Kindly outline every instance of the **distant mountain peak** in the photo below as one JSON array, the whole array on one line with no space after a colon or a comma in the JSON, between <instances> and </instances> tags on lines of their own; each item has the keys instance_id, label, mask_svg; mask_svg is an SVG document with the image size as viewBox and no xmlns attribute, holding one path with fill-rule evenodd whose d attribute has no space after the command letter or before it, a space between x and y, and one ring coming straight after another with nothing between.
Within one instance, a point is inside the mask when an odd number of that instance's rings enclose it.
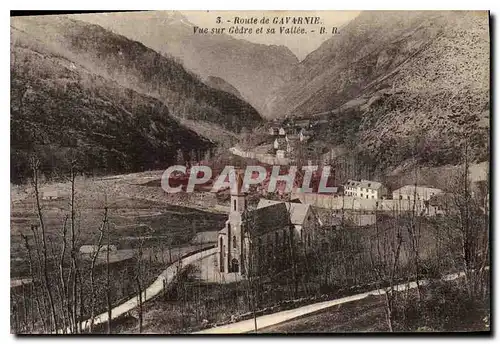
<instances>
[{"instance_id":1,"label":"distant mountain peak","mask_svg":"<svg viewBox=\"0 0 500 344\"><path fill-rule=\"evenodd\" d=\"M181 61L186 68L204 78L211 76L219 77L235 87L246 101L259 111L262 116L266 116L266 109L267 97L276 89L282 86L293 66L299 62L295 54L287 47L280 45L270 45L254 43L247 40L224 34L218 35L194 35L192 29L194 25L181 13L177 11L160 12L141 15L140 20L129 16L114 20L104 20L98 16L81 17L81 19L100 25L117 33L134 40L140 42L162 54L172 56ZM138 25L142 26L140 30L136 29Z\"/></svg>"}]
</instances>

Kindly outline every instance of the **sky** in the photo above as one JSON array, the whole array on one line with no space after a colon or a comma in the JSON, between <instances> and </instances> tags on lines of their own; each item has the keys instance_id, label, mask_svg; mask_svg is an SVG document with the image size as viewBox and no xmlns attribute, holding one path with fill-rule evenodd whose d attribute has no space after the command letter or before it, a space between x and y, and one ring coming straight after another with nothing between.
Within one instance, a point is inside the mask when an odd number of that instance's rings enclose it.
<instances>
[{"instance_id":1,"label":"sky","mask_svg":"<svg viewBox=\"0 0 500 344\"><path fill-rule=\"evenodd\" d=\"M232 23L228 23L227 20L233 21L234 17L245 18L257 18L259 21L263 16L267 17L272 21L274 17L282 18L291 17L303 17L307 16L320 17L320 24L316 25L307 25L308 29L315 30L315 34L311 33L303 35L260 34L232 34L233 37L244 39L256 43L278 45L282 45L286 46L301 60L308 54L316 49L326 40L332 36L331 31L332 27L341 27L357 16L361 12L357 11L180 11L192 24L207 28L220 27L226 27L226 33L230 26L242 26ZM277 32L280 26L293 26L293 24L278 24L274 25L263 25L266 27L274 27ZM328 34L319 35L319 26L327 27ZM222 24L216 24L217 16L222 18ZM246 26L255 28L262 25L247 25Z\"/></svg>"},{"instance_id":2,"label":"sky","mask_svg":"<svg viewBox=\"0 0 500 344\"><path fill-rule=\"evenodd\" d=\"M125 12L87 14L75 15L77 19L88 21L111 29L134 39L141 36L150 34L156 37L158 32L164 32L160 26L168 21L179 20L181 24L197 26L211 30L213 28L225 28L225 33L239 39L244 39L256 43L271 45L282 45L288 47L301 61L308 54L316 49L326 40L332 37L332 27L338 27L341 35L341 27L356 17L361 11L140 11L138 12ZM243 26L234 23L235 16L243 20L253 18L257 19L258 24L243 25L254 30L253 34L232 34L228 31L230 27L239 27ZM319 24L310 24L296 25L292 23L272 24L273 19L299 18L303 17L318 17ZM300 26L307 30L308 34L296 35L285 35L278 33L281 26L290 28ZM259 27L268 28L275 28L276 34L256 34L255 30ZM260 20L264 17L269 18L270 24L261 24ZM326 35L319 32L320 27L325 27L327 31ZM217 17L221 17L221 23L217 23ZM168 37L162 38L168 43ZM169 33L175 35L175 30ZM155 28L156 22L159 27ZM148 37L149 40L155 37ZM147 19L148 23L144 24Z\"/></svg>"}]
</instances>

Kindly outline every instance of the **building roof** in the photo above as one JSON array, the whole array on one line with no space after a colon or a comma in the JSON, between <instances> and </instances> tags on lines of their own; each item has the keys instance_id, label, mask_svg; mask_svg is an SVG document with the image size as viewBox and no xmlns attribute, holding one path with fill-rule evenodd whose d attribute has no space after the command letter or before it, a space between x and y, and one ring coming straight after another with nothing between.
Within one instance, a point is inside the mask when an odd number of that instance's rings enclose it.
<instances>
[{"instance_id":1,"label":"building roof","mask_svg":"<svg viewBox=\"0 0 500 344\"><path fill-rule=\"evenodd\" d=\"M432 193L437 194L443 192L441 189L424 186L406 185L394 191L393 192L393 193L410 195L414 193L421 194L425 194Z\"/></svg>"},{"instance_id":2,"label":"building roof","mask_svg":"<svg viewBox=\"0 0 500 344\"><path fill-rule=\"evenodd\" d=\"M358 181L349 179L345 184L345 186L350 187L356 187L362 182Z\"/></svg>"},{"instance_id":3,"label":"building roof","mask_svg":"<svg viewBox=\"0 0 500 344\"><path fill-rule=\"evenodd\" d=\"M300 127L309 127L311 123L311 120L309 119L300 119L295 121L295 125L299 126Z\"/></svg>"},{"instance_id":4,"label":"building roof","mask_svg":"<svg viewBox=\"0 0 500 344\"><path fill-rule=\"evenodd\" d=\"M311 206L308 204L292 202L283 202L265 199L260 199L256 209L261 209L277 204L284 204L286 207L286 212L290 214L290 223L296 225L303 225L306 219L306 217Z\"/></svg>"},{"instance_id":5,"label":"building roof","mask_svg":"<svg viewBox=\"0 0 500 344\"><path fill-rule=\"evenodd\" d=\"M367 180L361 180L361 181L358 186L363 188L367 188L371 189L376 190L380 189L383 185L379 182Z\"/></svg>"},{"instance_id":6,"label":"building roof","mask_svg":"<svg viewBox=\"0 0 500 344\"><path fill-rule=\"evenodd\" d=\"M260 235L280 229L286 227L290 224L289 221L286 206L284 203L277 203L245 213L244 216L245 221L250 234Z\"/></svg>"},{"instance_id":7,"label":"building roof","mask_svg":"<svg viewBox=\"0 0 500 344\"><path fill-rule=\"evenodd\" d=\"M260 235L280 229L287 228L289 225L300 226L304 224L310 209L313 208L308 204L289 202L283 202L265 199L260 199L256 210L246 212L242 215L244 220L251 235ZM227 233L227 227L225 227L217 233ZM323 224L314 211L314 215L320 224L321 226Z\"/></svg>"}]
</instances>

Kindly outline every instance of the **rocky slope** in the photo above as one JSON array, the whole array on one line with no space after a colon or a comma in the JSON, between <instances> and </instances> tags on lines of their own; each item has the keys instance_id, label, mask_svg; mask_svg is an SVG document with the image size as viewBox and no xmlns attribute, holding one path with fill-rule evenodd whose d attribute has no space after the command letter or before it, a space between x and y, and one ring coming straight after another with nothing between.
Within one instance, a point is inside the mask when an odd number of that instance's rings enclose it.
<instances>
[{"instance_id":1,"label":"rocky slope","mask_svg":"<svg viewBox=\"0 0 500 344\"><path fill-rule=\"evenodd\" d=\"M29 159L34 153L41 161L41 170L48 176L67 172L71 160L76 160L83 171L91 173L109 173L161 168L173 162L178 149L185 151L209 149L213 144L182 126L171 116L167 107L160 101L121 86L89 71L84 67L44 49L14 38L11 47L11 181L18 182L28 177L30 172Z\"/></svg>"},{"instance_id":2,"label":"rocky slope","mask_svg":"<svg viewBox=\"0 0 500 344\"><path fill-rule=\"evenodd\" d=\"M206 152L218 139L197 132L196 123L210 122L231 132L239 132L242 127L250 128L261 122L261 118L252 107L234 95L211 88L200 81L198 77L185 71L180 64L155 52L141 44L110 32L98 26L65 18L39 17L35 18L12 18L11 26L11 180L17 182L29 175L29 157L34 153L41 159L43 172L47 174L65 172L71 159L77 159L86 172L111 173L161 168L173 162L181 150L185 154ZM194 124L187 127L178 120L190 119Z\"/></svg>"},{"instance_id":3,"label":"rocky slope","mask_svg":"<svg viewBox=\"0 0 500 344\"><path fill-rule=\"evenodd\" d=\"M205 84L215 89L217 89L234 95L241 99L243 98L237 89L232 85L223 79L218 77L210 76L205 80Z\"/></svg>"},{"instance_id":4,"label":"rocky slope","mask_svg":"<svg viewBox=\"0 0 500 344\"><path fill-rule=\"evenodd\" d=\"M272 46L254 43L241 39L237 39L225 34L217 35L193 35L193 29L194 25L178 12L159 11L155 12L134 13L126 14L122 13L101 15L81 16L81 20L86 20L101 25L127 37L143 43L159 52L173 56L179 59L186 68L205 78L211 76L220 77L238 89L242 96L264 116L268 115L266 105L268 96L273 90L282 86L287 75L298 61L297 57L287 48L283 46ZM136 28L140 21L140 29Z\"/></svg>"},{"instance_id":5,"label":"rocky slope","mask_svg":"<svg viewBox=\"0 0 500 344\"><path fill-rule=\"evenodd\" d=\"M350 140L374 163L384 166L396 166L416 157L417 162L435 165L457 162L463 153L463 145L468 142L469 152L474 160L481 161L488 158L489 123L489 20L487 12L376 12L362 13L343 28L339 35L329 39L300 63L284 87L274 94L274 100L269 106L273 117L279 117L285 114L304 116L320 113L329 119L329 126L323 129L319 137L335 144Z\"/></svg>"}]
</instances>

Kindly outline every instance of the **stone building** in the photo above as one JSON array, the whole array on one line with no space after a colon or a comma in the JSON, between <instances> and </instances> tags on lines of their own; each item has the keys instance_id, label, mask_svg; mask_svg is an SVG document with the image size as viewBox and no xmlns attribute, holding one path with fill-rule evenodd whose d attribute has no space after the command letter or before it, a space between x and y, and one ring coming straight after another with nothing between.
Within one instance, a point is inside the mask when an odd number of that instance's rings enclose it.
<instances>
[{"instance_id":1,"label":"stone building","mask_svg":"<svg viewBox=\"0 0 500 344\"><path fill-rule=\"evenodd\" d=\"M317 231L321 226L321 222L312 209L311 205L297 203L261 200L255 210L249 211L246 196L242 189L242 173L238 173L237 178L237 191L231 193L231 207L224 228L218 232L217 246L218 250L218 269L220 273L229 274L237 274L243 277L252 271L258 273L261 266L260 262L273 255L292 244L302 245L307 248L313 245Z\"/></svg>"},{"instance_id":2,"label":"stone building","mask_svg":"<svg viewBox=\"0 0 500 344\"><path fill-rule=\"evenodd\" d=\"M426 201L430 200L433 196L437 195L443 192L441 189L424 186L409 185L405 185L405 186L393 191L392 195L394 200L409 200Z\"/></svg>"}]
</instances>

